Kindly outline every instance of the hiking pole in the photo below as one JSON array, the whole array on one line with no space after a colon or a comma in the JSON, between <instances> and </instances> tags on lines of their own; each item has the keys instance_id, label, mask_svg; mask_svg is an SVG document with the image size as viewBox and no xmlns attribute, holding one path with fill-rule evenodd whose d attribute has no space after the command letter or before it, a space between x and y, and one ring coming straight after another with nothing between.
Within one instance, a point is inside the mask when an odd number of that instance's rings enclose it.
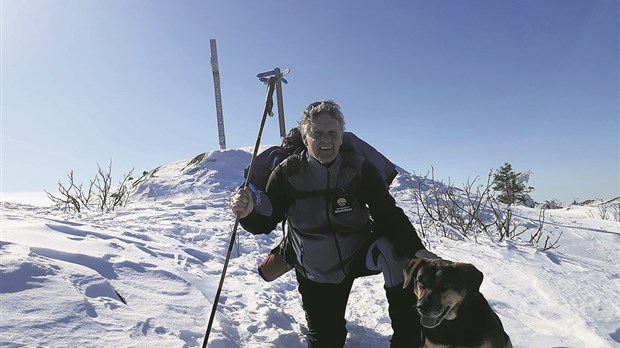
<instances>
[{"instance_id":1,"label":"hiking pole","mask_svg":"<svg viewBox=\"0 0 620 348\"><path fill-rule=\"evenodd\" d=\"M273 107L273 94L275 89L276 77L270 77L267 83L267 93L265 105L259 130L249 167L246 179L243 185L243 189L247 188L251 177L254 165L255 159L257 155L261 140L263 129L268 115L273 115L272 109ZM237 215L234 225L230 241L219 284L212 308L208 325L203 343L202 348L206 348L213 323L217 307L223 286L224 281L229 262L232 252L239 223L240 223L240 219Z\"/></svg>"}]
</instances>

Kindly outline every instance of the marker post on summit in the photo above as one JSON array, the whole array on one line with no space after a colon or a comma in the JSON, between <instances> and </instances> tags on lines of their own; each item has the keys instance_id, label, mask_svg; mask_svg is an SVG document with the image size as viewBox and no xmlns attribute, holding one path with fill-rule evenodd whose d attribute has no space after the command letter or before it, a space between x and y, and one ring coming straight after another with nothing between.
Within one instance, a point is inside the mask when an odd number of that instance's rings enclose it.
<instances>
[{"instance_id":1,"label":"marker post on summit","mask_svg":"<svg viewBox=\"0 0 620 348\"><path fill-rule=\"evenodd\" d=\"M217 53L216 40L211 38L210 43L211 54L210 61L213 75L215 98L217 119L219 140L220 150L226 149L225 131L224 128L223 110L221 96L220 77Z\"/></svg>"}]
</instances>

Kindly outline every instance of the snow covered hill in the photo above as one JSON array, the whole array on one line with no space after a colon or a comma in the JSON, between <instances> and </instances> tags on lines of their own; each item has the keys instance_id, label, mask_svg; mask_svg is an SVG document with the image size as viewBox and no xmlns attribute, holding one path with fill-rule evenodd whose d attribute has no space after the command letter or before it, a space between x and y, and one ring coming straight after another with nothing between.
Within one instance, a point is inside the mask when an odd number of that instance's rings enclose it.
<instances>
[{"instance_id":1,"label":"snow covered hill","mask_svg":"<svg viewBox=\"0 0 620 348\"><path fill-rule=\"evenodd\" d=\"M207 152L193 159L167 164L147 173L135 182L135 191L127 207L108 214L88 213L65 215L53 209L2 201L2 229L0 241L0 347L196 347L201 345L226 253L234 218L227 207L231 194L241 182L243 171L251 156L243 149ZM600 219L592 207L573 206L566 209L547 211L544 232L552 234L563 232L560 248L544 252L517 238L498 244L483 241L458 241L432 236L424 239L431 249L444 258L473 263L486 275L481 290L497 312L516 347L620 347L620 222ZM255 237L241 230L224 286L209 347L304 347L304 317L292 272L271 283L262 282L255 267L279 240L280 232ZM359 279L355 282L347 313L349 334L346 347L388 347L391 333L381 275ZM419 179L403 171L391 188L400 205L412 215L416 203L408 188ZM519 207L514 214L524 220L537 221L539 210Z\"/></svg>"}]
</instances>

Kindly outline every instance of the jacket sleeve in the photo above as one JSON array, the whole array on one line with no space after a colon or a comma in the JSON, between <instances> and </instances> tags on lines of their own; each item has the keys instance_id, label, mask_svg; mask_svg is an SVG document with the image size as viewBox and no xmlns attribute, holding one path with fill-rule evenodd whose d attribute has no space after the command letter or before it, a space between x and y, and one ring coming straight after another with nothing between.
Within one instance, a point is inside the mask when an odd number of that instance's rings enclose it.
<instances>
[{"instance_id":1,"label":"jacket sleeve","mask_svg":"<svg viewBox=\"0 0 620 348\"><path fill-rule=\"evenodd\" d=\"M396 201L386 188L385 183L378 172L376 168L366 161L362 168L362 193L369 208L369 211L374 223L377 227L388 239L394 243L398 254L407 256L413 258L416 252L425 248L414 227L402 209L396 205Z\"/></svg>"},{"instance_id":2,"label":"jacket sleeve","mask_svg":"<svg viewBox=\"0 0 620 348\"><path fill-rule=\"evenodd\" d=\"M265 194L271 203L272 207L271 215L262 215L253 210L248 216L240 220L241 226L247 231L253 234L268 234L276 228L279 222L284 220L288 208L286 188L287 189L284 163L277 166L272 172L268 180Z\"/></svg>"}]
</instances>

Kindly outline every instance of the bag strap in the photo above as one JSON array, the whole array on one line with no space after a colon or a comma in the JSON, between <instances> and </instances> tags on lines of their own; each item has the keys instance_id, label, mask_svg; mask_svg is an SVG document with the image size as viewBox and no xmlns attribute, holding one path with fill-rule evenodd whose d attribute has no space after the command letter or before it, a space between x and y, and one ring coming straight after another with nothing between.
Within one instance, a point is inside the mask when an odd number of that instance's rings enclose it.
<instances>
[{"instance_id":1,"label":"bag strap","mask_svg":"<svg viewBox=\"0 0 620 348\"><path fill-rule=\"evenodd\" d=\"M282 221L282 225L283 237L279 245L283 254L285 260L291 265L295 266L295 258L293 250L291 246L290 238L291 238L290 234L287 230L287 224L289 224L289 219L287 214ZM288 185L288 176L293 175L299 173L301 160L303 156L301 152L296 152L286 158L285 177ZM294 204L295 197L290 192L287 198L289 204Z\"/></svg>"}]
</instances>

